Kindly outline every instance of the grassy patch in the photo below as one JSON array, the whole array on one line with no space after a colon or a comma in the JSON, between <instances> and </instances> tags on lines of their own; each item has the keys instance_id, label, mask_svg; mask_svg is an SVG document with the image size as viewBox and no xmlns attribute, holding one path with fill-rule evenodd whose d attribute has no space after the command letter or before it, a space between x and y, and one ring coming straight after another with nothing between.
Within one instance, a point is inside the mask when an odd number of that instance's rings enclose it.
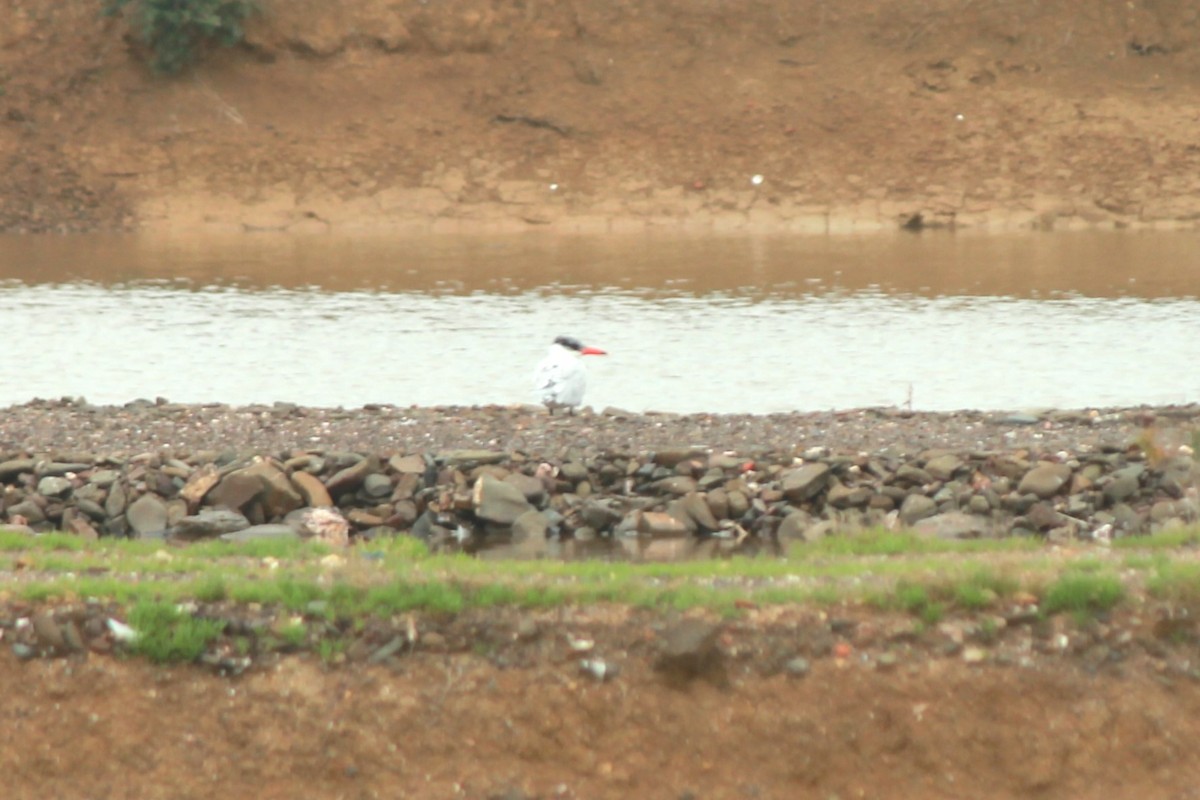
<instances>
[{"instance_id":1,"label":"grassy patch","mask_svg":"<svg viewBox=\"0 0 1200 800\"><path fill-rule=\"evenodd\" d=\"M223 621L200 619L181 610L172 603L159 601L137 603L129 613L129 623L138 634L131 647L132 651L158 663L187 662L196 660L205 650L209 644L223 632L225 625Z\"/></svg>"},{"instance_id":2,"label":"grassy patch","mask_svg":"<svg viewBox=\"0 0 1200 800\"><path fill-rule=\"evenodd\" d=\"M0 552L55 551L53 550L81 551L87 548L88 542L80 537L72 534L57 532L31 535L27 533L4 529L0 529Z\"/></svg>"},{"instance_id":3,"label":"grassy patch","mask_svg":"<svg viewBox=\"0 0 1200 800\"><path fill-rule=\"evenodd\" d=\"M1154 573L1147 579L1146 588L1150 596L1176 604L1192 607L1200 607L1200 563L1191 562L1185 563L1176 563L1165 561L1155 566Z\"/></svg>"},{"instance_id":4,"label":"grassy patch","mask_svg":"<svg viewBox=\"0 0 1200 800\"><path fill-rule=\"evenodd\" d=\"M1186 527L1145 536L1130 536L1114 539L1110 545L1117 550L1164 550L1177 549L1183 547L1193 547L1200 544L1200 528L1194 527Z\"/></svg>"},{"instance_id":5,"label":"grassy patch","mask_svg":"<svg viewBox=\"0 0 1200 800\"><path fill-rule=\"evenodd\" d=\"M1067 611L1080 615L1086 615L1109 610L1118 604L1125 596L1125 589L1116 576L1095 572L1067 571L1048 586L1043 599L1043 610L1049 614Z\"/></svg>"},{"instance_id":6,"label":"grassy patch","mask_svg":"<svg viewBox=\"0 0 1200 800\"><path fill-rule=\"evenodd\" d=\"M889 556L952 553L1018 552L1040 549L1042 545L1037 541L1020 538L949 540L919 536L911 532L870 529L851 535L830 536L809 544L796 544L788 553L789 558L802 560L817 557L844 556Z\"/></svg>"}]
</instances>

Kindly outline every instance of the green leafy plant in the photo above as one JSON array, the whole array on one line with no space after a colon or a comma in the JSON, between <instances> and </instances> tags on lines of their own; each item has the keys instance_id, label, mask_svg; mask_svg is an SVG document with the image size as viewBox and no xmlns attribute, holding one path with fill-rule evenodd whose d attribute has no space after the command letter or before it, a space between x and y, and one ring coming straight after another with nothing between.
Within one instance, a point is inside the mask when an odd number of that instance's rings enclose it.
<instances>
[{"instance_id":1,"label":"green leafy plant","mask_svg":"<svg viewBox=\"0 0 1200 800\"><path fill-rule=\"evenodd\" d=\"M130 22L140 38L152 50L151 67L158 72L174 75L195 59L198 47L209 42L230 46L241 42L244 36L243 21L258 10L257 0L103 0L103 15L115 16L129 6L132 17Z\"/></svg>"},{"instance_id":2,"label":"green leafy plant","mask_svg":"<svg viewBox=\"0 0 1200 800\"><path fill-rule=\"evenodd\" d=\"M162 663L194 661L203 654L208 645L221 634L225 626L223 621L197 618L181 610L171 603L159 601L139 602L129 613L129 623L138 633L131 649L152 661Z\"/></svg>"}]
</instances>

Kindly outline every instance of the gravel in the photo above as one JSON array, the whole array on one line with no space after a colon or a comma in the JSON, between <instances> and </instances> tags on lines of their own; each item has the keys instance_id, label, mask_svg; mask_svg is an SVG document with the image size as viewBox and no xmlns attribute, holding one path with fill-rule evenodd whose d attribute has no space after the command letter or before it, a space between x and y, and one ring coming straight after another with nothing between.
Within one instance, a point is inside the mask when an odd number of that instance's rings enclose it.
<instances>
[{"instance_id":1,"label":"gravel","mask_svg":"<svg viewBox=\"0 0 1200 800\"><path fill-rule=\"evenodd\" d=\"M901 455L941 449L960 451L1065 450L1078 454L1129 447L1153 423L1156 437L1174 445L1189 443L1200 421L1200 405L1114 409L1054 410L1007 414L972 411L937 413L885 408L766 415L638 414L612 409L553 417L539 407L400 407L371 405L358 409L303 408L289 404L236 407L219 404L193 405L140 401L121 406L98 406L68 399L51 401L37 400L0 411L0 455L25 451L66 462L86 455L125 457L149 451L182 454L204 450L279 453L308 450L373 452L442 450L456 448L496 449L550 458L589 452L642 452L676 448L702 448L747 454L805 452L817 448L831 453Z\"/></svg>"}]
</instances>

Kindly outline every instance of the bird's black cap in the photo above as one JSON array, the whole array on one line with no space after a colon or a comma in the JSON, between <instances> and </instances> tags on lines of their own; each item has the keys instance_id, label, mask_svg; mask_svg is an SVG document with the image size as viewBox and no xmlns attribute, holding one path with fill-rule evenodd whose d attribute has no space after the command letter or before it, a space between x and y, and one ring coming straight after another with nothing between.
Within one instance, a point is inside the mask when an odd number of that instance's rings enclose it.
<instances>
[{"instance_id":1,"label":"bird's black cap","mask_svg":"<svg viewBox=\"0 0 1200 800\"><path fill-rule=\"evenodd\" d=\"M554 343L572 350L581 351L584 346L579 340L568 336L558 336L554 341Z\"/></svg>"}]
</instances>

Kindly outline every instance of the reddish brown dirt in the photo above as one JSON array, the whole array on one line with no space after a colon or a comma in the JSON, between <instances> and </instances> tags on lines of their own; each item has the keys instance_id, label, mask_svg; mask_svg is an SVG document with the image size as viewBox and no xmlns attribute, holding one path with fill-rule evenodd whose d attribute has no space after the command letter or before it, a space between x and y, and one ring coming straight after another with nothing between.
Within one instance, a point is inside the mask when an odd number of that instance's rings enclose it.
<instances>
[{"instance_id":1,"label":"reddish brown dirt","mask_svg":"<svg viewBox=\"0 0 1200 800\"><path fill-rule=\"evenodd\" d=\"M753 617L726 628L724 675L682 682L654 669L654 624L645 614L587 626L541 622L540 637L521 644L503 634L513 625L512 614L498 612L491 632L481 611L468 623L479 633L474 646L404 655L386 665L325 667L310 654L268 660L237 678L220 678L197 667L164 668L92 653L87 659L17 661L7 653L0 657L0 720L8 743L0 752L7 797L169 798L286 797L535 798L759 798L834 797L967 798L1193 797L1200 770L1192 757L1200 702L1183 648L1164 661L1136 648L1127 659L1089 668L1085 657L1036 655L1025 665L970 665L956 655L893 644L901 659L889 669L879 666L879 651L816 657L807 676L790 676L773 663L768 651L793 652L816 627L784 627ZM594 638L598 650L621 668L615 678L600 682L580 672L563 639L571 631Z\"/></svg>"},{"instance_id":2,"label":"reddish brown dirt","mask_svg":"<svg viewBox=\"0 0 1200 800\"><path fill-rule=\"evenodd\" d=\"M198 69L171 80L149 74L123 20L100 19L96 3L5 0L0 56L0 229L45 230L125 227L317 230L360 228L465 231L539 227L570 231L644 227L810 231L891 228L919 214L925 223L992 227L1193 226L1200 217L1200 150L1194 135L1200 110L1200 12L1191 0L1097 3L1090 0L868 0L852 3L776 0L736 3L644 0L507 3L496 0L450 0L438 3L267 1L241 48L211 53Z\"/></svg>"}]
</instances>

